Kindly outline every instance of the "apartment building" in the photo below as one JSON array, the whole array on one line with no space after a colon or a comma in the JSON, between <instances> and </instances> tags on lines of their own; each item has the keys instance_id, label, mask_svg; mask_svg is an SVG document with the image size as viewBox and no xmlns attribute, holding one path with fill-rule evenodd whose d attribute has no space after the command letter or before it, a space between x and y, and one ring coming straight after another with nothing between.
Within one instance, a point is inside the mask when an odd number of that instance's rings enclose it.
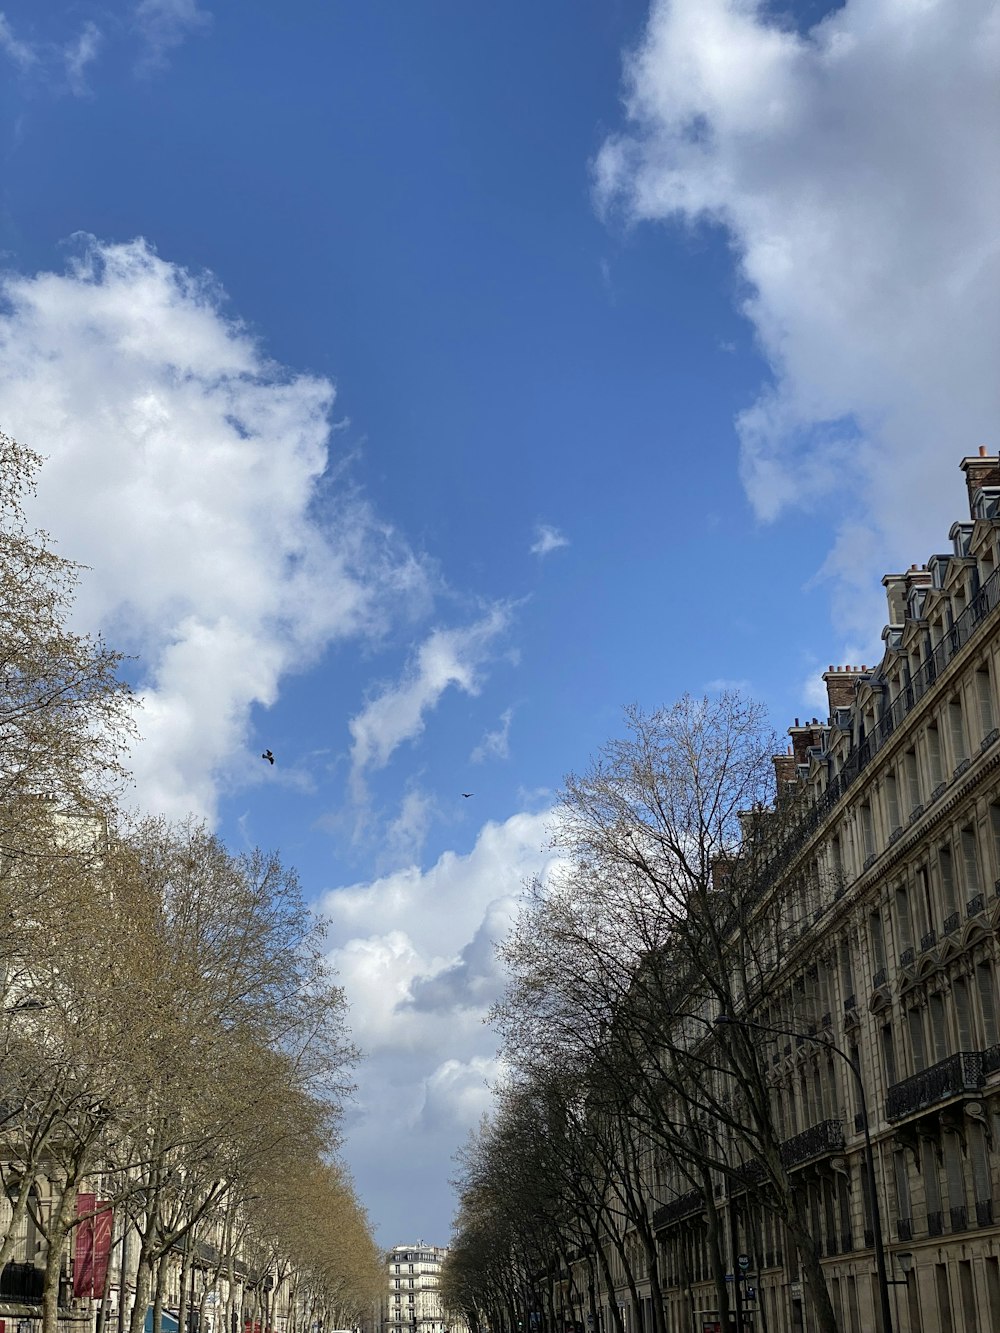
<instances>
[{"instance_id":1,"label":"apartment building","mask_svg":"<svg viewBox=\"0 0 1000 1333\"><path fill-rule=\"evenodd\" d=\"M792 943L781 980L751 1011L754 1022L784 1032L769 1046L768 1074L784 1160L804 1194L839 1327L847 1333L881 1329L887 1303L895 1333L992 1333L1000 1328L1000 1013L997 931L1000 905L1000 458L981 452L960 462L968 488L969 518L951 526L947 550L884 580L888 611L882 660L874 666L832 666L825 674L829 716L794 722L787 753L774 758L779 788L803 812L771 900L776 925ZM746 1327L770 1333L808 1332L812 1324L794 1248L773 1216L720 1180L716 1202L727 1223L727 1258ZM709 1262L704 1193L668 1170L651 1182L667 1330L674 1333L715 1329L717 1299ZM640 1326L632 1295L623 1285L618 1303L629 1308L626 1328ZM875 1198L866 1172L866 1114L874 1158Z\"/></svg>"},{"instance_id":2,"label":"apartment building","mask_svg":"<svg viewBox=\"0 0 1000 1333\"><path fill-rule=\"evenodd\" d=\"M418 1240L416 1244L396 1246L387 1255L388 1293L383 1333L443 1333L448 1326L439 1298L439 1277L441 1265L448 1252L447 1247L437 1247Z\"/></svg>"}]
</instances>

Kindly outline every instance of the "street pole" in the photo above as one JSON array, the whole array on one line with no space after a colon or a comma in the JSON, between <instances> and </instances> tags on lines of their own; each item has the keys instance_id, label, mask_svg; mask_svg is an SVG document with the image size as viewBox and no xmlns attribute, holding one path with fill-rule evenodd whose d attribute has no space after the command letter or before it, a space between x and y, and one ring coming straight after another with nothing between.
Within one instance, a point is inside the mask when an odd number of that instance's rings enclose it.
<instances>
[{"instance_id":1,"label":"street pole","mask_svg":"<svg viewBox=\"0 0 1000 1333\"><path fill-rule=\"evenodd\" d=\"M832 1050L846 1062L857 1082L863 1126L865 1166L872 1217L876 1269L879 1291L882 1328L882 1333L894 1333L889 1294L889 1286L875 1173L873 1148L870 1133L867 1101L864 1083L859 1066L851 1057L832 1041L818 1035L765 1025L746 1019L739 1019L727 1014L719 1014L715 1020L716 1024L737 1026L809 1041L819 1046Z\"/></svg>"}]
</instances>

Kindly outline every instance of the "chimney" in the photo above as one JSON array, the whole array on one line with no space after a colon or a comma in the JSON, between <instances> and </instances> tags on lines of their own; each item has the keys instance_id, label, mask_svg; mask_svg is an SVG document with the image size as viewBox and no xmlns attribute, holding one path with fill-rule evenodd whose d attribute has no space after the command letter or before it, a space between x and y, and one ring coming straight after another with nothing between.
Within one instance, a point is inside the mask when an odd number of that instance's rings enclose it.
<instances>
[{"instance_id":1,"label":"chimney","mask_svg":"<svg viewBox=\"0 0 1000 1333\"><path fill-rule=\"evenodd\" d=\"M893 626L901 626L906 618L906 595L907 589L906 576L901 574L886 574L882 579L882 583L886 590L888 613L888 625Z\"/></svg>"},{"instance_id":2,"label":"chimney","mask_svg":"<svg viewBox=\"0 0 1000 1333\"><path fill-rule=\"evenodd\" d=\"M980 446L978 456L965 457L959 465L966 475L970 512L970 517L974 517L974 504L976 493L985 486L993 487L1000 486L1000 457L988 454L985 446Z\"/></svg>"},{"instance_id":3,"label":"chimney","mask_svg":"<svg viewBox=\"0 0 1000 1333\"><path fill-rule=\"evenodd\" d=\"M866 672L856 666L835 667L830 665L827 672L822 677L827 687L830 716L832 717L836 709L853 707L855 700L855 684Z\"/></svg>"},{"instance_id":4,"label":"chimney","mask_svg":"<svg viewBox=\"0 0 1000 1333\"><path fill-rule=\"evenodd\" d=\"M815 718L810 722L800 725L796 717L794 726L789 728L789 734L792 740L792 758L795 766L808 764L809 758L807 753L810 748L821 745L825 728L821 726Z\"/></svg>"},{"instance_id":5,"label":"chimney","mask_svg":"<svg viewBox=\"0 0 1000 1333\"><path fill-rule=\"evenodd\" d=\"M783 789L783 784L795 780L797 776L796 769L796 761L793 753L791 751L787 753L772 756L773 760L777 789L780 794Z\"/></svg>"}]
</instances>

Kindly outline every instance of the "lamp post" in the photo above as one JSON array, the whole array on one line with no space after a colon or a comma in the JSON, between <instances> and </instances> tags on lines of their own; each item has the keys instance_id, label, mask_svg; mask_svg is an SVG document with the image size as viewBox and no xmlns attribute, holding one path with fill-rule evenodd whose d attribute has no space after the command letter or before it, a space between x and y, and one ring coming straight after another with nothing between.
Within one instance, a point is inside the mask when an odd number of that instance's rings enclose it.
<instances>
[{"instance_id":1,"label":"lamp post","mask_svg":"<svg viewBox=\"0 0 1000 1333\"><path fill-rule=\"evenodd\" d=\"M833 1051L845 1061L854 1076L858 1088L865 1148L864 1152L873 1227L876 1268L879 1290L882 1325L882 1333L894 1333L888 1287L892 1285L906 1285L906 1278L902 1281L888 1278L874 1163L874 1155L870 1134L867 1101L864 1083L858 1064L844 1051L831 1040L789 1029L774 1027L720 1013L714 1022L719 1025L731 1025L809 1041Z\"/></svg>"}]
</instances>

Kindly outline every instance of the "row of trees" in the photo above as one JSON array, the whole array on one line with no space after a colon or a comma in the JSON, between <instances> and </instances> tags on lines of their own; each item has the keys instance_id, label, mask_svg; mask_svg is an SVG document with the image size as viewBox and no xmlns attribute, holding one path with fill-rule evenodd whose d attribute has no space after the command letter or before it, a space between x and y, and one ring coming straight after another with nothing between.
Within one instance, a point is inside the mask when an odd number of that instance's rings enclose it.
<instances>
[{"instance_id":1,"label":"row of trees","mask_svg":"<svg viewBox=\"0 0 1000 1333\"><path fill-rule=\"evenodd\" d=\"M689 1195L704 1209L708 1258L724 1327L734 1300L726 1274L738 1248L753 1251L752 1220L769 1215L798 1257L818 1330L834 1333L836 1325L805 1198L786 1166L768 1073L773 1046L761 1031L715 1021L718 1015L760 1017L773 998L800 931L776 888L789 885L799 816L793 799L775 800L773 760L775 741L758 706L733 693L711 700L690 699L651 714L630 710L628 737L608 745L585 775L568 777L555 829L565 868L552 883L529 888L515 929L500 951L508 972L507 990L494 1015L510 1075L497 1091L495 1113L479 1128L459 1160L457 1235L441 1281L447 1301L473 1324L514 1331L535 1312L555 1328L570 1310L590 1312L596 1328L602 1311L624 1333L618 1296L626 1290L641 1322L648 1293L652 1333L664 1333L664 1284L690 1286L683 1250L666 1260L655 1213ZM815 1021L794 999L788 1021Z\"/></svg>"},{"instance_id":2,"label":"row of trees","mask_svg":"<svg viewBox=\"0 0 1000 1333\"><path fill-rule=\"evenodd\" d=\"M337 1156L342 1103L356 1055L347 1030L345 999L324 961L322 934L293 871L260 850L233 856L202 823L129 818L119 808L125 748L134 725L132 699L118 672L121 659L100 640L73 631L69 620L79 569L25 522L24 507L41 461L31 451L0 435L0 1176L0 1267L36 1233L44 1250L43 1330L55 1333L65 1255L75 1229L94 1221L80 1201L97 1197L114 1207L117 1260L136 1289L132 1306L118 1315L122 1333L140 1333L152 1302L157 1333L170 1274L180 1261L182 1305L188 1298L191 1265L199 1263L203 1299L225 1292L227 1330L234 1315L264 1317L279 1296L308 1322L320 1316L340 1327L354 1324L379 1296L382 1268L366 1219Z\"/></svg>"}]
</instances>

